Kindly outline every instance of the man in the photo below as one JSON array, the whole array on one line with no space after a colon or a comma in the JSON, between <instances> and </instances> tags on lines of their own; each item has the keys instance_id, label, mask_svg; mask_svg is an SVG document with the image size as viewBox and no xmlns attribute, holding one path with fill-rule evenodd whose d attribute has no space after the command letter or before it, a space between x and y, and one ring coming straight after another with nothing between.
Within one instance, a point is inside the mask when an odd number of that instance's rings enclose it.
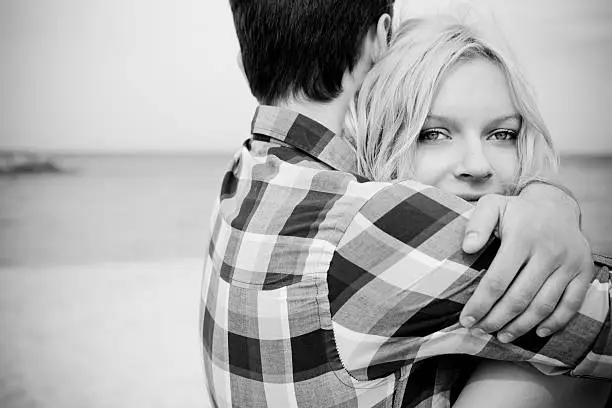
<instances>
[{"instance_id":1,"label":"man","mask_svg":"<svg viewBox=\"0 0 612 408\"><path fill-rule=\"evenodd\" d=\"M608 279L603 269L592 286L594 273L588 247L579 230L577 203L556 187L538 183L529 186L516 198L486 196L470 218L471 206L457 197L407 181L395 184L371 182L355 174L355 153L339 135L346 108L367 72L385 50L391 29L392 1L300 0L230 0L244 68L253 95L261 102L253 120L251 134L225 176L211 227L211 239L203 279L201 317L207 385L213 406L311 406L315 407L448 406L454 398L474 357L528 362L546 372L611 378ZM489 240L492 230L499 224L501 240ZM587 291L585 303L576 315Z\"/></svg>"}]
</instances>

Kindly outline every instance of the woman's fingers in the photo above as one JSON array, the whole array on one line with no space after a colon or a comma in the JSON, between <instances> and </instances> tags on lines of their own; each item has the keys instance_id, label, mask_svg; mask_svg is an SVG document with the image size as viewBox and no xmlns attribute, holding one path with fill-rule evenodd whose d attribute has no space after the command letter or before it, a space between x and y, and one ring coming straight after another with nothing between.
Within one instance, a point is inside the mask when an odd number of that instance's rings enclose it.
<instances>
[{"instance_id":1,"label":"woman's fingers","mask_svg":"<svg viewBox=\"0 0 612 408\"><path fill-rule=\"evenodd\" d=\"M500 341L505 343L513 340L527 333L554 313L565 291L572 289L569 285L571 278L571 273L556 270L553 274L542 286L524 312L498 332L497 336ZM556 329L563 327L552 323L548 328L554 327ZM563 312L562 317L573 316Z\"/></svg>"},{"instance_id":2,"label":"woman's fingers","mask_svg":"<svg viewBox=\"0 0 612 408\"><path fill-rule=\"evenodd\" d=\"M488 230L498 212L501 245L495 258L461 313L460 320L462 326L478 328L490 333L506 327L502 340L518 338L531 328L538 326L542 333L558 331L573 317L584 299L587 287L593 277L592 268L585 266L592 263L588 244L575 224L560 222L564 213L553 205L517 197L500 197L493 195L482 197L477 207L483 207L480 213L475 209L475 224L467 227L482 231ZM579 275L583 277L574 283L574 278Z\"/></svg>"},{"instance_id":3,"label":"woman's fingers","mask_svg":"<svg viewBox=\"0 0 612 408\"><path fill-rule=\"evenodd\" d=\"M516 316L517 306L513 304L514 299L507 299L506 292L528 257L528 250L518 242L510 239L503 242L489 270L484 275L476 290L463 308L460 318L461 324L468 329L478 322L478 327L485 329L481 325L482 319L486 319L485 324L487 328L502 327L513 317L508 318L502 317L508 315ZM502 309L498 307L494 316L490 317L490 312L501 297L505 298Z\"/></svg>"},{"instance_id":4,"label":"woman's fingers","mask_svg":"<svg viewBox=\"0 0 612 408\"><path fill-rule=\"evenodd\" d=\"M555 271L555 267L548 264L545 259L533 255L528 261L502 297L485 317L476 326L488 333L496 332L505 326L517 319L519 326L511 326L511 329L517 328L529 324L533 327L551 314L557 302L571 278L561 274L549 276L546 271ZM506 337L511 340L525 333L525 331L519 330L507 330ZM552 306L552 310L545 311L544 308ZM558 289L552 290L560 285L565 285ZM502 269L501 274L506 273Z\"/></svg>"},{"instance_id":5,"label":"woman's fingers","mask_svg":"<svg viewBox=\"0 0 612 408\"><path fill-rule=\"evenodd\" d=\"M474 210L466 227L464 238L462 245L463 250L467 253L474 253L480 250L488 241L492 234L496 232L501 215L505 208L508 197L492 194L484 196L478 201L478 205Z\"/></svg>"},{"instance_id":6,"label":"woman's fingers","mask_svg":"<svg viewBox=\"0 0 612 408\"><path fill-rule=\"evenodd\" d=\"M592 280L592 272L582 272L570 282L562 296L560 301L555 310L551 315L538 326L537 332L542 338L564 328L575 315L582 305L582 304Z\"/></svg>"}]
</instances>

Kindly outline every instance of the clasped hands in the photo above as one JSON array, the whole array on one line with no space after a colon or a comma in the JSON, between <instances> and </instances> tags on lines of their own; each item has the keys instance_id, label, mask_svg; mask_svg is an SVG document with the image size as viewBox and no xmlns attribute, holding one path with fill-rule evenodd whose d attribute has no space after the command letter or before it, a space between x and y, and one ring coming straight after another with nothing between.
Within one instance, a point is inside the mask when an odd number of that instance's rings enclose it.
<instances>
[{"instance_id":1,"label":"clasped hands","mask_svg":"<svg viewBox=\"0 0 612 408\"><path fill-rule=\"evenodd\" d=\"M501 342L510 342L537 327L537 334L543 338L563 328L575 315L582 304L595 272L593 265L590 247L580 229L580 211L577 203L563 191L551 185L536 183L528 186L517 196L486 195L481 198L466 228L463 250L469 254L481 250L493 232L501 238L501 245L494 260L461 313L460 322L465 327L490 333L495 333Z\"/></svg>"}]
</instances>

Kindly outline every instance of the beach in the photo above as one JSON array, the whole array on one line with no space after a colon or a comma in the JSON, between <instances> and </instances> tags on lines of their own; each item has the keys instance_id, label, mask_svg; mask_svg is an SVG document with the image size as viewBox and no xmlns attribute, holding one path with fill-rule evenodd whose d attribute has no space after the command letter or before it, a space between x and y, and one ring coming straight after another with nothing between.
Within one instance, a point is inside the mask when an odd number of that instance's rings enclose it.
<instances>
[{"instance_id":1,"label":"beach","mask_svg":"<svg viewBox=\"0 0 612 408\"><path fill-rule=\"evenodd\" d=\"M199 357L198 315L201 260L196 259L170 262L59 266L46 268L34 267L1 268L0 273L0 319L3 328L0 340L0 406L4 408L31 407L77 408L148 407L208 407Z\"/></svg>"},{"instance_id":2,"label":"beach","mask_svg":"<svg viewBox=\"0 0 612 408\"><path fill-rule=\"evenodd\" d=\"M201 367L198 321L201 274L211 207L230 156L64 156L57 160L69 172L0 178L0 323L3 329L0 340L0 408L40 407L45 408L100 407L208 407ZM583 228L596 252L612 254L612 158L568 157L562 161L561 180L579 199L583 213Z\"/></svg>"}]
</instances>

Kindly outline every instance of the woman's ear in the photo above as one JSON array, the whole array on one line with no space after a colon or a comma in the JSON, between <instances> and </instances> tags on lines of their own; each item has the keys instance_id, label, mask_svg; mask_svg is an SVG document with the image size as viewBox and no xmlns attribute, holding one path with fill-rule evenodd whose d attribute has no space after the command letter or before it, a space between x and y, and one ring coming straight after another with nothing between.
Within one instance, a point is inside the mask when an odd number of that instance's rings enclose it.
<instances>
[{"instance_id":1,"label":"woman's ear","mask_svg":"<svg viewBox=\"0 0 612 408\"><path fill-rule=\"evenodd\" d=\"M376 26L374 49L373 58L374 56L374 63L378 62L382 57L388 48L391 35L392 20L390 15L385 13L380 17Z\"/></svg>"}]
</instances>

